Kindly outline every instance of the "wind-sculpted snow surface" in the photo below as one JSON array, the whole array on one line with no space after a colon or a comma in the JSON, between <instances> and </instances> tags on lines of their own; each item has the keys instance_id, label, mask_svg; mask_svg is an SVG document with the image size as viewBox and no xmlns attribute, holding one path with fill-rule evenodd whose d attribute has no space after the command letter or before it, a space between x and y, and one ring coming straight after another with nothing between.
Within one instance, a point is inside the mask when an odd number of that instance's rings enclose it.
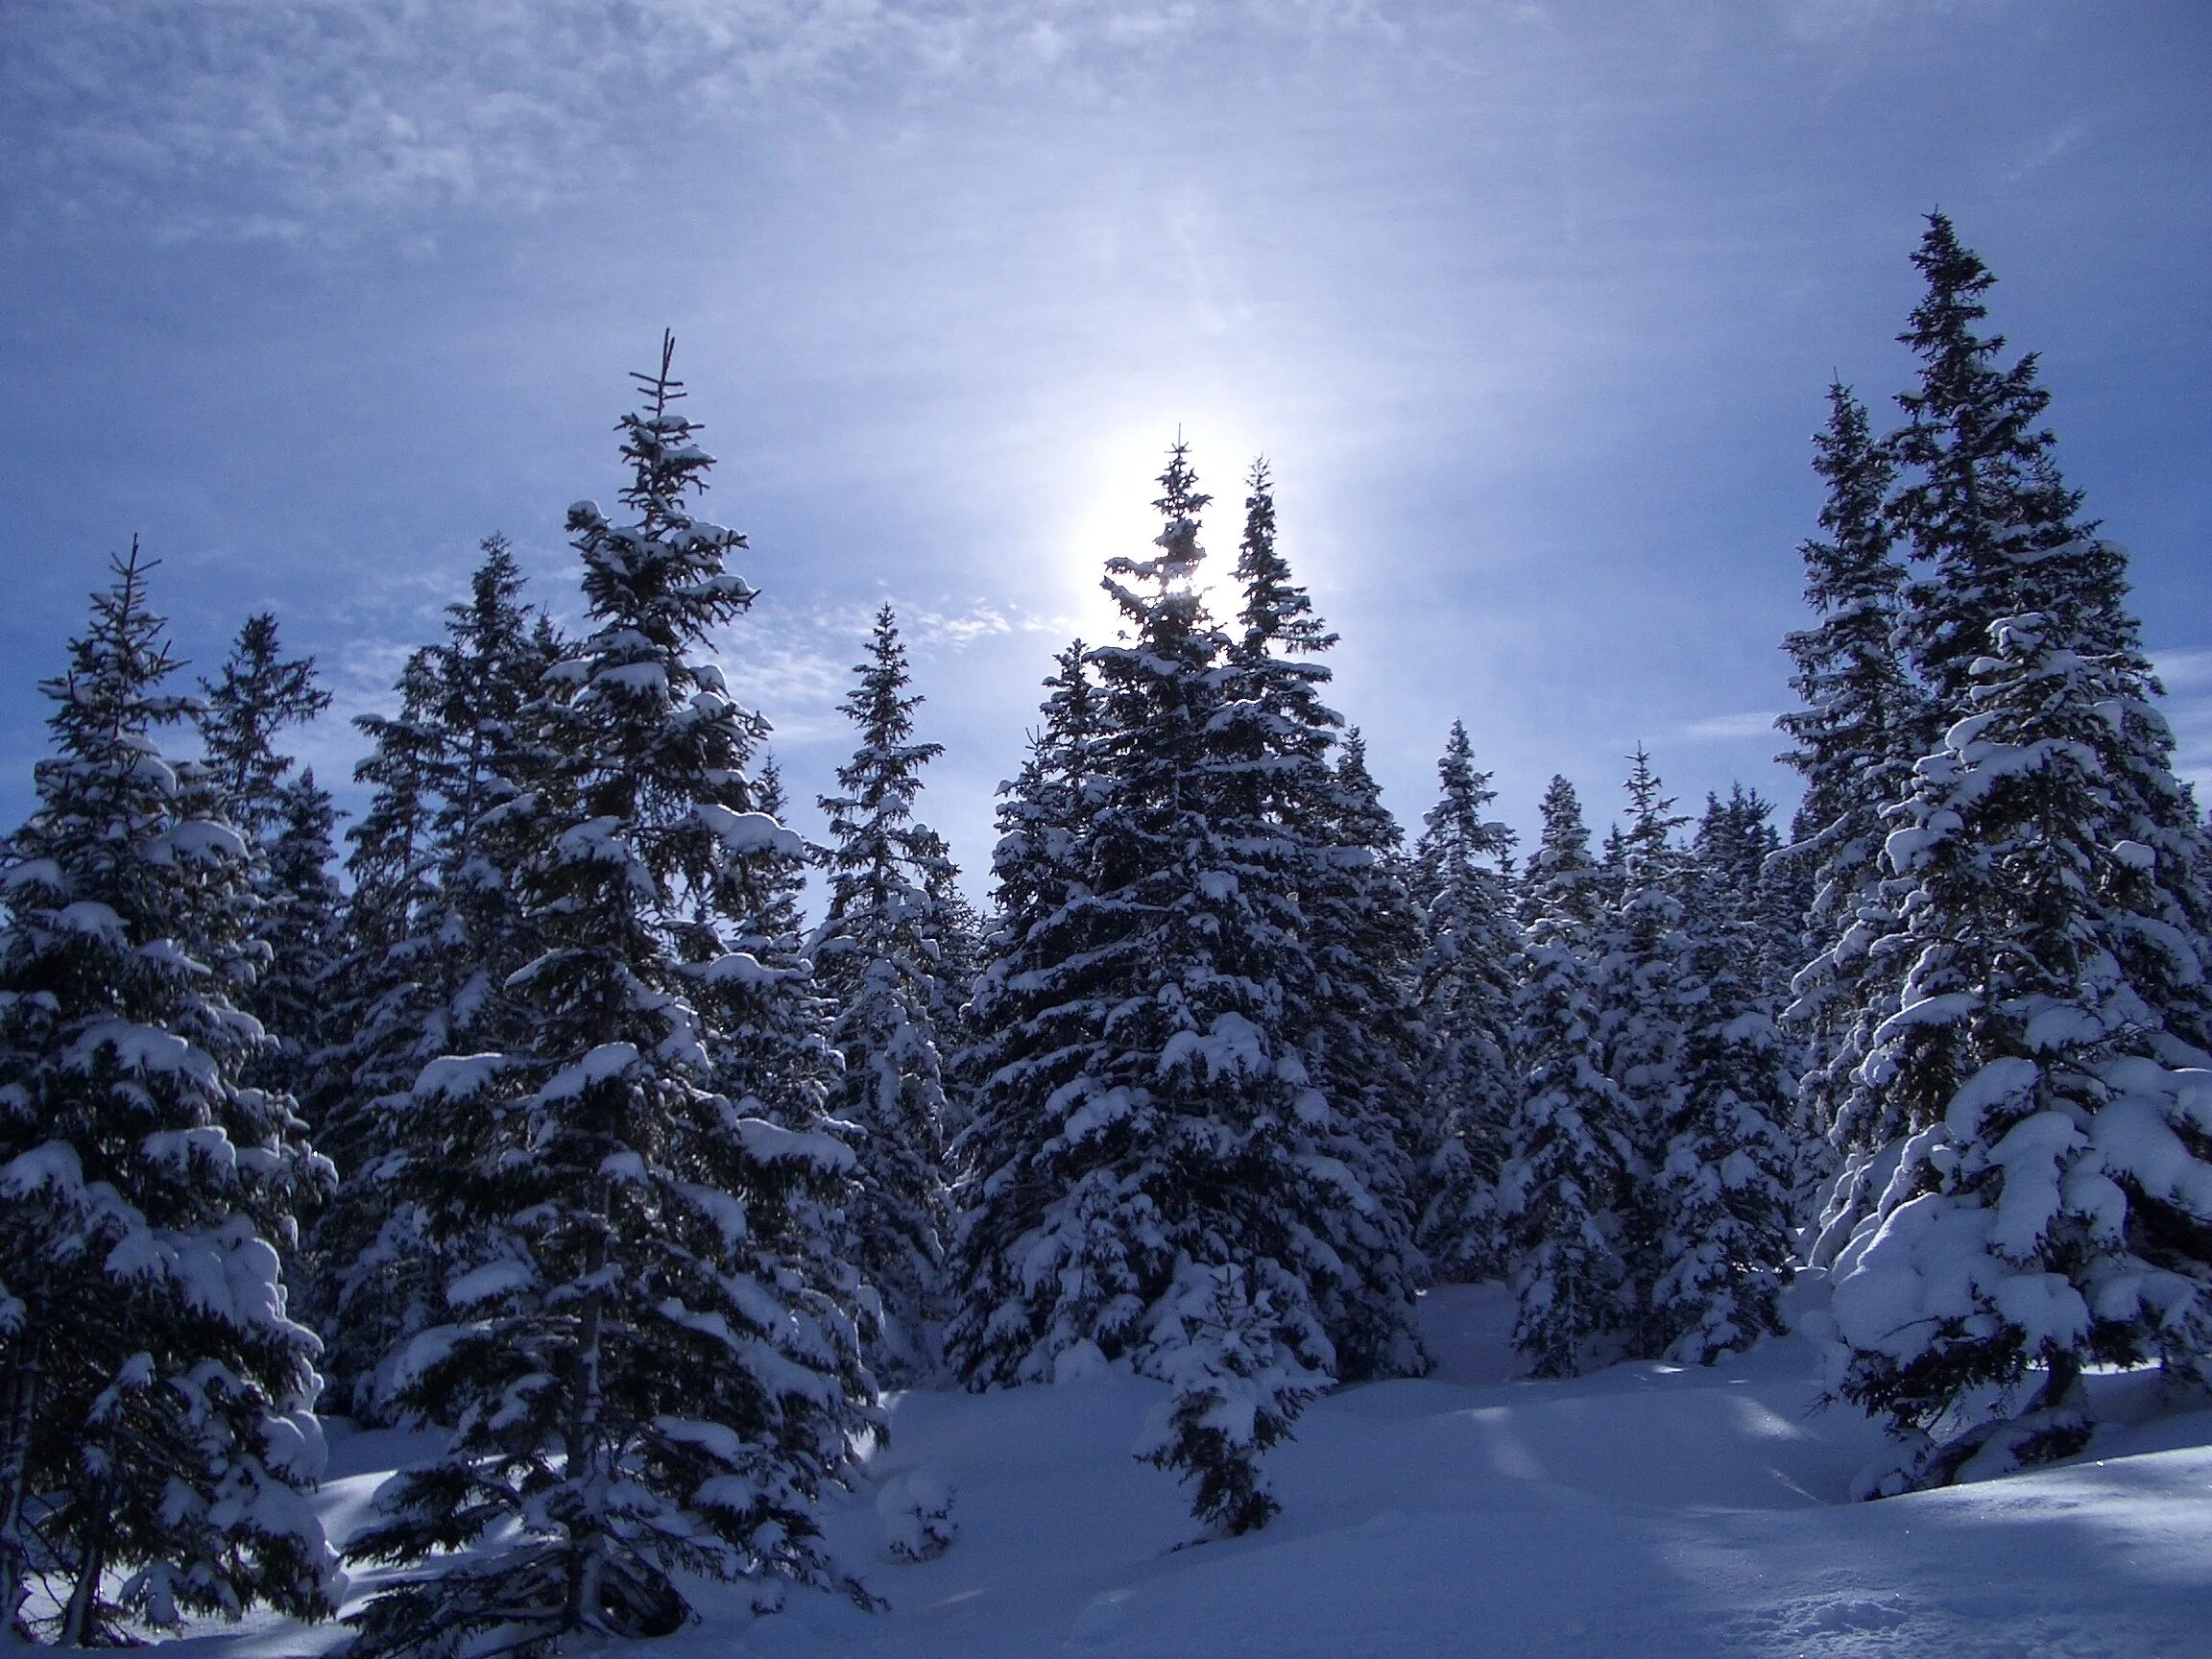
<instances>
[{"instance_id":1,"label":"wind-sculpted snow surface","mask_svg":"<svg viewBox=\"0 0 2212 1659\"><path fill-rule=\"evenodd\" d=\"M1819 1355L1805 1336L1783 1337L1711 1369L1636 1363L1564 1382L1521 1381L1507 1339L1515 1309L1502 1286L1431 1291L1422 1310L1435 1376L1346 1388L1310 1405L1268 1467L1284 1511L1264 1532L1178 1550L1198 1534L1177 1490L1128 1454L1168 1386L1104 1368L1076 1382L974 1394L919 1391L893 1399L890 1439L868 1469L878 1489L920 1479L958 1492L957 1539L933 1560L904 1562L871 1487L839 1497L824 1516L829 1545L891 1606L872 1617L832 1593L799 1592L779 1618L755 1619L743 1589L698 1589L699 1623L636 1652L659 1659L1027 1659L1065 1654L1134 1659L2135 1659L2212 1653L2212 1409L2158 1415L2150 1375L2092 1377L2092 1393L2113 1420L2081 1457L2030 1474L1863 1504L1846 1499L1852 1476L1886 1448L1878 1430L1849 1407L1819 1407ZM337 1434L322 1503L334 1538L359 1525L381 1471L424 1451L402 1433ZM272 1624L187 1644L191 1659L274 1659L328 1649L338 1631Z\"/></svg>"}]
</instances>

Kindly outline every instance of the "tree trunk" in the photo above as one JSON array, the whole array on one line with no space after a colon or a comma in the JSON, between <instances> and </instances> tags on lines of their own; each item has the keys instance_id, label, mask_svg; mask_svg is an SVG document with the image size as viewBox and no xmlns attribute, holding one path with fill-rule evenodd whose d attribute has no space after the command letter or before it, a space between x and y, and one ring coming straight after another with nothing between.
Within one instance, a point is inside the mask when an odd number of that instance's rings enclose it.
<instances>
[{"instance_id":1,"label":"tree trunk","mask_svg":"<svg viewBox=\"0 0 2212 1659\"><path fill-rule=\"evenodd\" d=\"M75 1583L63 1614L57 1646L85 1647L94 1646L99 1634L96 1623L99 1601L98 1590L105 1571L109 1530L109 1503L105 1480L90 1483L83 1495L87 1522Z\"/></svg>"},{"instance_id":2,"label":"tree trunk","mask_svg":"<svg viewBox=\"0 0 2212 1659\"><path fill-rule=\"evenodd\" d=\"M0 1380L0 1644L11 1640L29 1587L29 1557L23 1519L30 1464L30 1440L41 1391L42 1372L37 1335L28 1333Z\"/></svg>"},{"instance_id":3,"label":"tree trunk","mask_svg":"<svg viewBox=\"0 0 2212 1659\"><path fill-rule=\"evenodd\" d=\"M603 1481L601 1347L604 1291L596 1286L587 1294L579 1321L575 1389L566 1439L566 1479L572 1489L583 1488L579 1512L571 1522L563 1626L566 1630L601 1628L603 1593L601 1581L606 1541L598 1522L604 1495L596 1490ZM603 1186L596 1229L587 1252L587 1275L595 1281L607 1266L609 1204Z\"/></svg>"}]
</instances>

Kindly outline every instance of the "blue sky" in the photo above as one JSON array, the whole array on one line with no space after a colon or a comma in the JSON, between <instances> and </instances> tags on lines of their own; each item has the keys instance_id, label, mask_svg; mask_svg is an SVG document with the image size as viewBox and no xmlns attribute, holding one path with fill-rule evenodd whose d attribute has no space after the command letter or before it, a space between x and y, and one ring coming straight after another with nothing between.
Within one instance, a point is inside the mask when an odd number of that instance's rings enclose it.
<instances>
[{"instance_id":1,"label":"blue sky","mask_svg":"<svg viewBox=\"0 0 2212 1659\"><path fill-rule=\"evenodd\" d=\"M1340 635L1335 703L1365 729L1392 806L1417 821L1448 723L1465 718L1508 818L1529 830L1545 779L1565 771L1602 826L1638 740L1686 805L1737 778L1791 800L1768 721L1788 699L1781 634L1801 622L1795 550L1819 504L1808 448L1834 372L1881 409L1910 374L1899 346L1921 215L1939 204L1998 274L1995 323L2043 361L2063 468L2123 544L2190 773L2212 782L2211 399L2212 12L2185 0L1658 0L1649 4L1173 3L809 0L10 0L0 48L0 818L23 813L51 675L111 551L141 536L180 650L208 670L248 611L267 607L325 666L339 708L301 746L332 783L358 754L345 716L383 705L397 662L460 591L484 533L512 537L544 603L574 613L565 504L619 488L612 423L666 325L719 466L708 511L752 536L744 572L766 596L719 644L733 678L767 714L796 793L825 789L849 739L836 711L874 606L897 603L913 644L925 735L948 744L924 799L982 891L994 784L1014 771L1052 650L1108 628L1099 562L1143 545L1162 449L1180 424L1219 504L1208 541L1225 569L1253 453L1273 459L1286 552Z\"/></svg>"}]
</instances>

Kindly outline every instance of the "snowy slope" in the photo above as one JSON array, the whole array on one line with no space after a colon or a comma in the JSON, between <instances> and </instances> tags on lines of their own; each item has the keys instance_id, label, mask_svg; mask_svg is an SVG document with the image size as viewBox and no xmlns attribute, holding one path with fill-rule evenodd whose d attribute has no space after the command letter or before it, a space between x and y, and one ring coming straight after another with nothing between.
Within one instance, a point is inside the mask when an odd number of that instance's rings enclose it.
<instances>
[{"instance_id":1,"label":"snowy slope","mask_svg":"<svg viewBox=\"0 0 2212 1659\"><path fill-rule=\"evenodd\" d=\"M1426 1308L1439 1376L1348 1389L1313 1405L1270 1466L1284 1515L1261 1535L1176 1550L1194 1533L1176 1486L1128 1455L1160 1385L1119 1377L983 1396L917 1392L898 1399L877 1476L934 1468L955 1486L960 1540L938 1561L893 1561L869 1492L839 1499L830 1536L893 1610L873 1619L826 1597L799 1597L781 1618L755 1622L735 1593L703 1591L704 1623L638 1651L641 1659L1032 1659L1039 1655L1407 1659L1771 1655L2157 1659L2212 1656L2212 1411L2106 1431L2081 1460L2034 1474L1868 1505L1844 1502L1849 1478L1880 1449L1879 1436L1854 1411L1819 1409L1811 1345L1791 1337L1713 1372L1631 1364L1571 1382L1514 1382L1503 1338L1510 1312L1495 1286L1434 1292ZM357 1526L380 1472L408 1454L407 1435L341 1436L325 1500L336 1534ZM267 1626L191 1641L193 1659L252 1659L327 1647L337 1632ZM2117 1407L2148 1395L2135 1378L2104 1382Z\"/></svg>"}]
</instances>

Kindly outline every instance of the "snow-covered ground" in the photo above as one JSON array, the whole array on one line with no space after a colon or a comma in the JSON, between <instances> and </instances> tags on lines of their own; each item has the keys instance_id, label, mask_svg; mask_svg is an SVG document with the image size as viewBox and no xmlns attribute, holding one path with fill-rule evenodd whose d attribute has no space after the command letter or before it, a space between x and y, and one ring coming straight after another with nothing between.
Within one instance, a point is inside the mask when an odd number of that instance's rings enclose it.
<instances>
[{"instance_id":1,"label":"snow-covered ground","mask_svg":"<svg viewBox=\"0 0 2212 1659\"><path fill-rule=\"evenodd\" d=\"M702 1623L638 1650L639 1659L1034 1659L1043 1655L1406 1659L1771 1655L2177 1659L2212 1655L2212 1411L2151 1416L2148 1379L2099 1378L2107 1410L2135 1424L2104 1429L2082 1458L2027 1475L1872 1504L1845 1501L1851 1476L1881 1450L1880 1436L1854 1410L1818 1407L1817 1358L1805 1338L1789 1337L1712 1371L1632 1364L1569 1382L1516 1382L1504 1338L1511 1309L1495 1286L1438 1290L1426 1308L1437 1376L1347 1389L1312 1405L1268 1467L1284 1514L1260 1535L1181 1549L1195 1533L1174 1481L1129 1456L1161 1385L1118 1376L982 1396L917 1391L893 1401L891 1440L872 1465L877 1479L934 1470L954 1487L959 1539L942 1558L914 1565L891 1557L872 1490L839 1497L828 1521L831 1540L892 1610L872 1617L828 1596L799 1595L781 1618L755 1620L735 1591L701 1590ZM324 1501L337 1539L358 1526L384 1473L421 1444L400 1433L338 1434ZM177 1659L258 1659L327 1648L342 1632L265 1624L189 1641Z\"/></svg>"}]
</instances>

